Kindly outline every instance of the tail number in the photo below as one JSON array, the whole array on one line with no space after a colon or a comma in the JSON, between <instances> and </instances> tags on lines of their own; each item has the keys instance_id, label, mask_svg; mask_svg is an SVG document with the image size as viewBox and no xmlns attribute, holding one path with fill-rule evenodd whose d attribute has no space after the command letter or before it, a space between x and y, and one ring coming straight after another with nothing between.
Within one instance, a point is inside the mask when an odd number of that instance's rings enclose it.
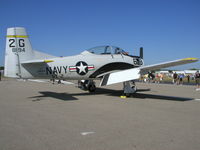
<instances>
[{"instance_id":1,"label":"tail number","mask_svg":"<svg viewBox=\"0 0 200 150\"><path fill-rule=\"evenodd\" d=\"M16 42L16 39L9 39L9 47L12 48L12 52L25 52L25 43L24 39L18 39L18 42ZM18 45L16 49L16 43Z\"/></svg>"}]
</instances>

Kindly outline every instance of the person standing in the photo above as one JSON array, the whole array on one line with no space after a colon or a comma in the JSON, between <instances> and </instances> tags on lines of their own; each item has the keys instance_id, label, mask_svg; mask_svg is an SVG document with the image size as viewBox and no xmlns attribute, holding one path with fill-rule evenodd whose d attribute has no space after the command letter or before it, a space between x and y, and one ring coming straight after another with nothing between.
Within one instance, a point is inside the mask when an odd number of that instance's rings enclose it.
<instances>
[{"instance_id":1,"label":"person standing","mask_svg":"<svg viewBox=\"0 0 200 150\"><path fill-rule=\"evenodd\" d=\"M200 90L200 74L198 70L195 74L195 79L197 88L196 89L197 91Z\"/></svg>"},{"instance_id":2,"label":"person standing","mask_svg":"<svg viewBox=\"0 0 200 150\"><path fill-rule=\"evenodd\" d=\"M55 82L56 74L54 73L53 72L52 77L51 81L52 79L52 84L56 83Z\"/></svg>"},{"instance_id":3,"label":"person standing","mask_svg":"<svg viewBox=\"0 0 200 150\"><path fill-rule=\"evenodd\" d=\"M183 85L183 82L184 74L179 74L178 78L179 80L179 84L182 85Z\"/></svg>"},{"instance_id":4,"label":"person standing","mask_svg":"<svg viewBox=\"0 0 200 150\"><path fill-rule=\"evenodd\" d=\"M160 78L159 73L156 73L155 78L155 83L160 83Z\"/></svg>"},{"instance_id":5,"label":"person standing","mask_svg":"<svg viewBox=\"0 0 200 150\"><path fill-rule=\"evenodd\" d=\"M173 83L176 84L177 84L178 74L175 72L173 75Z\"/></svg>"},{"instance_id":6,"label":"person standing","mask_svg":"<svg viewBox=\"0 0 200 150\"><path fill-rule=\"evenodd\" d=\"M161 73L160 76L160 82L164 81L163 80L164 74Z\"/></svg>"},{"instance_id":7,"label":"person standing","mask_svg":"<svg viewBox=\"0 0 200 150\"><path fill-rule=\"evenodd\" d=\"M190 75L188 73L187 78L187 82L190 83Z\"/></svg>"}]
</instances>

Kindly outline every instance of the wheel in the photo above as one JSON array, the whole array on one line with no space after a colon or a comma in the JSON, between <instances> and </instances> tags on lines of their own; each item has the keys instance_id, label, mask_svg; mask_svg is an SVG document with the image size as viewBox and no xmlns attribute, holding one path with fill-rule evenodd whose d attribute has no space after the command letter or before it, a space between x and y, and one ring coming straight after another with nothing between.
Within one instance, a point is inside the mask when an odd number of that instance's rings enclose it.
<instances>
[{"instance_id":1,"label":"wheel","mask_svg":"<svg viewBox=\"0 0 200 150\"><path fill-rule=\"evenodd\" d=\"M131 97L131 93L124 93L126 97Z\"/></svg>"},{"instance_id":2,"label":"wheel","mask_svg":"<svg viewBox=\"0 0 200 150\"><path fill-rule=\"evenodd\" d=\"M137 91L137 87L136 86L132 86L132 88L134 91L135 94Z\"/></svg>"},{"instance_id":3,"label":"wheel","mask_svg":"<svg viewBox=\"0 0 200 150\"><path fill-rule=\"evenodd\" d=\"M91 92L95 92L96 88L97 87L93 84L92 84L88 86L88 91Z\"/></svg>"}]
</instances>

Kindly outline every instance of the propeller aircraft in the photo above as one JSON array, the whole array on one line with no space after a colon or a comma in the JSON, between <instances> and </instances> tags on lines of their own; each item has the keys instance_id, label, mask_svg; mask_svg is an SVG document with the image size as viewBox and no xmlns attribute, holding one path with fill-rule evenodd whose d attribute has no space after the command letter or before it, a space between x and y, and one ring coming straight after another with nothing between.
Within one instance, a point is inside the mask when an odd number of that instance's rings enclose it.
<instances>
[{"instance_id":1,"label":"propeller aircraft","mask_svg":"<svg viewBox=\"0 0 200 150\"><path fill-rule=\"evenodd\" d=\"M60 57L53 56L45 53L33 50L29 38L24 27L19 27L7 28L6 44L5 57L5 68L4 75L7 77L25 79L51 79L53 78L63 80L78 80L79 86L82 89L87 90L90 92L94 92L96 88L94 80L100 79L100 86L106 86L108 85L123 82L123 87L124 93L128 95L136 92L136 86L134 81L140 78L140 76L145 74L150 71L157 70L163 68L186 64L198 61L198 58L187 58L151 65L144 66L143 53L143 48L141 47L139 56L135 56L131 55L127 52L120 48L115 46L102 46L96 47L86 50L79 54L74 56Z\"/></svg>"}]
</instances>

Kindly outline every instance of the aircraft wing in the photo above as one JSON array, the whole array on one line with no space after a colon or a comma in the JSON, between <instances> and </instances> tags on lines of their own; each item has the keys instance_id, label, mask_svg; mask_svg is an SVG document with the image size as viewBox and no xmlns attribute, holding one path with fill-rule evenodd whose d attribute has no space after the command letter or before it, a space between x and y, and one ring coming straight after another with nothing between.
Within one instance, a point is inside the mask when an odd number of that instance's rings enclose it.
<instances>
[{"instance_id":1,"label":"aircraft wing","mask_svg":"<svg viewBox=\"0 0 200 150\"><path fill-rule=\"evenodd\" d=\"M171 67L179 65L181 65L198 61L198 59L196 58L183 58L185 59L181 59L173 61L166 62L152 65L143 66L136 68L129 69L121 71L105 74L101 81L100 86L103 86L118 83L133 80L139 79L141 74L147 73L149 71L157 70L163 68Z\"/></svg>"},{"instance_id":2,"label":"aircraft wing","mask_svg":"<svg viewBox=\"0 0 200 150\"><path fill-rule=\"evenodd\" d=\"M141 70L148 70L146 71L152 70L150 71L157 70L163 68L171 67L185 64L192 63L198 61L198 59L196 58L183 58L185 59L181 59L173 61L166 62L157 64L151 65L140 67Z\"/></svg>"}]
</instances>

